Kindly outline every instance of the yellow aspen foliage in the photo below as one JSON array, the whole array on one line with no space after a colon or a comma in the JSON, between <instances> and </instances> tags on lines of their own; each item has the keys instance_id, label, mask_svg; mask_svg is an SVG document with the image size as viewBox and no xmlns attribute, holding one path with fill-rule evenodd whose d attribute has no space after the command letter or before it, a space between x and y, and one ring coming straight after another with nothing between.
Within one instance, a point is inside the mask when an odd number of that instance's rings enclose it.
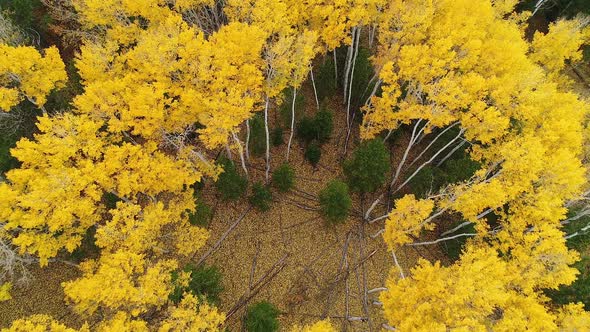
<instances>
[{"instance_id":1,"label":"yellow aspen foliage","mask_svg":"<svg viewBox=\"0 0 590 332\"><path fill-rule=\"evenodd\" d=\"M49 258L56 256L58 251L63 248L71 252L78 246L87 229L100 220L100 202L103 192L97 182L96 164L100 161L104 144L96 132L101 125L86 118L67 115L51 118L43 117L39 119L38 127L41 132L35 136L35 142L24 138L11 153L22 163L21 168L11 170L6 175L7 183L0 183L0 219L8 221L4 227L8 231L17 230L13 243L20 247L21 251L39 256L41 265L46 265Z\"/></svg>"},{"instance_id":2,"label":"yellow aspen foliage","mask_svg":"<svg viewBox=\"0 0 590 332\"><path fill-rule=\"evenodd\" d=\"M182 21L182 17L172 15L158 24L154 24L134 35L136 42L133 47L113 56L119 44L110 38L100 45L88 42L83 46L77 65L86 84L85 94L77 97L74 103L79 112L107 121L109 132L128 131L135 135L158 141L167 133L182 133L188 127L197 122L204 126L199 132L201 141L208 148L215 148L226 143L231 132L252 115L261 99L262 78L260 54L265 37L261 30L256 27L238 23L232 23L223 27L206 40L203 35ZM230 84L233 89L225 89Z\"/></svg>"},{"instance_id":3,"label":"yellow aspen foliage","mask_svg":"<svg viewBox=\"0 0 590 332\"><path fill-rule=\"evenodd\" d=\"M301 14L301 19L308 23L309 29L318 32L320 43L325 46L328 50L332 50L343 44L351 45L351 31L353 27L375 24L382 16L382 8L389 2L385 0L352 0L348 1L332 0L306 0L304 1L290 1L290 8L296 8L297 12Z\"/></svg>"},{"instance_id":4,"label":"yellow aspen foliage","mask_svg":"<svg viewBox=\"0 0 590 332\"><path fill-rule=\"evenodd\" d=\"M390 250L394 250L399 246L410 243L414 240L409 236L418 236L423 229L434 229L434 225L425 222L430 215L435 205L432 200L417 200L414 195L407 195L395 201L395 207L389 215L386 221L385 231L383 235L384 239Z\"/></svg>"},{"instance_id":5,"label":"yellow aspen foliage","mask_svg":"<svg viewBox=\"0 0 590 332\"><path fill-rule=\"evenodd\" d=\"M249 23L261 28L264 32L266 42L263 49L263 57L266 65L264 91L268 98L278 98L286 87L298 88L303 82L307 76L311 62L317 52L318 32L310 30L309 25L303 25L302 18L303 13L299 9L299 5L286 1L265 0L248 2L233 0L229 2L225 10L230 19ZM279 98L278 102L283 102Z\"/></svg>"},{"instance_id":6,"label":"yellow aspen foliage","mask_svg":"<svg viewBox=\"0 0 590 332\"><path fill-rule=\"evenodd\" d=\"M5 332L45 332L49 331L54 332L89 332L90 330L86 324L80 329L69 328L53 319L52 317L45 315L34 315L27 318L14 320L9 328L4 328L0 331Z\"/></svg>"},{"instance_id":7,"label":"yellow aspen foliage","mask_svg":"<svg viewBox=\"0 0 590 332\"><path fill-rule=\"evenodd\" d=\"M329 320L323 320L307 326L302 327L298 326L294 326L291 330L291 332L335 332L337 331L330 322Z\"/></svg>"},{"instance_id":8,"label":"yellow aspen foliage","mask_svg":"<svg viewBox=\"0 0 590 332\"><path fill-rule=\"evenodd\" d=\"M379 50L374 60L384 84L382 96L373 98L364 118L363 137L370 138L385 130L392 130L419 118L426 123L425 133L457 122L465 131L463 137L472 144L469 151L471 158L481 163L482 167L471 180L447 188L434 202L437 209L461 213L464 219L475 222L477 231L486 239L467 242L469 246L476 246L451 267L445 268L422 262L409 279L396 280L393 271L388 285L389 293L383 300L386 315L391 325L401 330L445 330L457 328L502 331L526 330L557 330L555 312L549 310L547 301L538 290L571 283L578 272L569 266L579 259L577 253L567 250L559 221L565 217L565 202L578 196L586 180L582 164L585 117L590 107L575 94L563 92L550 71L563 69L563 61L574 59L586 33L572 30L576 23L558 23L546 37L538 35L539 54L528 52L532 47L524 38L518 19L506 17L505 13L513 3L484 0L470 1L397 0L390 2L379 29ZM406 242L407 227L398 227L389 220L385 237L388 243ZM485 218L475 218L487 208L497 212L499 226L491 233ZM477 278L468 269L492 276L494 280L478 282L479 288L466 279ZM562 52L542 57L543 43L565 48ZM432 209L412 222L421 223L430 213ZM489 303L480 307L473 304L475 298Z\"/></svg>"},{"instance_id":9,"label":"yellow aspen foliage","mask_svg":"<svg viewBox=\"0 0 590 332\"><path fill-rule=\"evenodd\" d=\"M137 319L133 319L125 312L121 311L116 313L113 318L109 320L105 320L99 323L96 329L96 332L126 331L141 332L149 332L148 324L144 321Z\"/></svg>"},{"instance_id":10,"label":"yellow aspen foliage","mask_svg":"<svg viewBox=\"0 0 590 332\"><path fill-rule=\"evenodd\" d=\"M579 331L584 331L590 328L590 313L584 310L584 306L580 302L575 304L569 304L560 309L557 316L557 324L559 327L560 331L566 331L570 332Z\"/></svg>"},{"instance_id":11,"label":"yellow aspen foliage","mask_svg":"<svg viewBox=\"0 0 590 332\"><path fill-rule=\"evenodd\" d=\"M113 253L102 253L98 260L89 260L81 263L80 268L84 274L81 278L63 283L64 291L69 302L73 304L78 313L91 316L99 307L114 312L123 310L135 317L152 309L158 309L166 303L168 296L172 290L171 272L178 267L174 260L163 260L153 263L143 255L121 250Z\"/></svg>"},{"instance_id":12,"label":"yellow aspen foliage","mask_svg":"<svg viewBox=\"0 0 590 332\"><path fill-rule=\"evenodd\" d=\"M10 292L12 288L12 283L8 282L6 282L1 285L0 286L0 302L5 301L12 299L12 297L10 294Z\"/></svg>"},{"instance_id":13,"label":"yellow aspen foliage","mask_svg":"<svg viewBox=\"0 0 590 332\"><path fill-rule=\"evenodd\" d=\"M67 79L67 75L65 71L65 66L56 47L47 48L41 53L32 47L24 46L11 47L5 44L0 44L0 94L0 109L4 111L10 111L11 107L15 106L26 98L40 108L45 104L47 95L53 90L63 87Z\"/></svg>"},{"instance_id":14,"label":"yellow aspen foliage","mask_svg":"<svg viewBox=\"0 0 590 332\"><path fill-rule=\"evenodd\" d=\"M506 261L500 258L494 250L481 245L476 248L469 244L458 262L448 267L442 267L439 262L432 264L422 259L413 270L410 277L400 279L396 273L392 273L386 284L387 290L381 294L380 299L384 304L385 316L391 325L402 331L413 330L446 331L450 329L477 331L489 331L558 330L557 318L560 314L547 309L547 299L536 290L521 288L523 277L511 269L514 260Z\"/></svg>"},{"instance_id":15,"label":"yellow aspen foliage","mask_svg":"<svg viewBox=\"0 0 590 332\"><path fill-rule=\"evenodd\" d=\"M179 332L186 331L204 332L209 331L217 331L221 330L221 326L225 320L225 314L221 313L215 308L201 301L192 294L184 294L183 298L177 306L170 307L166 318L161 323L158 332L171 332L175 331Z\"/></svg>"},{"instance_id":16,"label":"yellow aspen foliage","mask_svg":"<svg viewBox=\"0 0 590 332\"><path fill-rule=\"evenodd\" d=\"M534 38L531 44L531 51L530 58L545 68L551 74L556 75L560 73L565 67L567 61L574 63L582 59L582 55L581 46L590 40L590 30L587 26L589 22L587 18L578 17L571 20L566 20L562 19L549 25L549 32L545 34L539 31L535 32Z\"/></svg>"}]
</instances>

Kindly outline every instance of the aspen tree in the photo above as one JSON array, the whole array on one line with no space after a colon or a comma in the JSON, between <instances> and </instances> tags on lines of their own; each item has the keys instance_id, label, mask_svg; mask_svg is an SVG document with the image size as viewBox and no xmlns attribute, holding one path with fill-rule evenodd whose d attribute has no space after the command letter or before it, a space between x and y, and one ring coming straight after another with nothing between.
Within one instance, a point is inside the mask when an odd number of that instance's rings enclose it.
<instances>
[{"instance_id":1,"label":"aspen tree","mask_svg":"<svg viewBox=\"0 0 590 332\"><path fill-rule=\"evenodd\" d=\"M57 48L53 47L44 50L42 55L35 48L27 46L9 46L5 44L0 44L0 86L0 108L4 111L10 111L10 108L16 105L25 99L29 100L36 106L42 109L46 101L47 95L53 90L63 87L67 79L67 75L65 71L65 66L62 61Z\"/></svg>"}]
</instances>

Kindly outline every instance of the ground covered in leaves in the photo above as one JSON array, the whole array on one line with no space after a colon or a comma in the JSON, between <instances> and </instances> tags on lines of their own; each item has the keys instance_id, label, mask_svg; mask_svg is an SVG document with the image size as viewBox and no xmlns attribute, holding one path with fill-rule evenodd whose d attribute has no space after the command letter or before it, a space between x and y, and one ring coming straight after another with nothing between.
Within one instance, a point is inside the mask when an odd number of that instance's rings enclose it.
<instances>
[{"instance_id":1,"label":"ground covered in leaves","mask_svg":"<svg viewBox=\"0 0 590 332\"><path fill-rule=\"evenodd\" d=\"M272 208L264 213L250 207L245 197L236 202L223 202L211 183L207 183L202 191L204 200L213 208L213 216L209 226L211 234L208 244L193 257L192 262L218 266L223 275L220 309L228 315L227 325L230 331L239 331L247 305L261 301L268 301L279 307L281 326L287 327L328 318L343 330L356 331L378 330L384 321L378 301L378 288L383 286L393 263L392 257L378 232L384 227L384 220L370 224L362 223L362 213L378 194L366 196L362 205L360 197L353 195L353 211L346 223L328 227L318 213L318 193L332 179L343 178L341 164L346 133L346 114L339 95L327 101L334 116L334 131L331 140L322 146L322 156L319 165L314 168L303 157L303 146L294 138L289 162L296 171L296 188L285 194L274 192ZM47 268L32 267L33 280L27 285L15 289L12 300L0 304L0 326L7 326L15 319L38 313L48 314L72 326L80 326L84 320L76 314L66 305L60 283L78 277L77 267L60 263L53 263ZM409 247L397 254L402 267L410 268L420 256L433 260L446 258L434 248ZM264 179L264 158L254 156L250 161L250 184ZM272 170L284 162L289 131L284 130L284 144L272 149ZM312 88L307 84L302 91L305 96L305 113L311 115L317 110ZM403 149L408 139L402 136L392 147L392 164L396 164L399 153L395 149ZM358 140L358 132L353 132L349 152L353 150ZM385 205L375 208L374 217L382 214L387 210ZM271 115L271 129L278 118Z\"/></svg>"}]
</instances>

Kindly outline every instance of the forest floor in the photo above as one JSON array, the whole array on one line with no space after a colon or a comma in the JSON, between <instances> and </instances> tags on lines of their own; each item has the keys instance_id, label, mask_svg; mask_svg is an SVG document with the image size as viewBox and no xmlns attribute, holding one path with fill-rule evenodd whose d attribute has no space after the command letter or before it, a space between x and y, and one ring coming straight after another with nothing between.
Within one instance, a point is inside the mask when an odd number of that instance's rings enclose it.
<instances>
[{"instance_id":1,"label":"forest floor","mask_svg":"<svg viewBox=\"0 0 590 332\"><path fill-rule=\"evenodd\" d=\"M340 165L346 130L346 117L341 97L335 96L328 104L334 115L334 137L322 147L322 158L317 168L312 167L303 157L303 147L294 139L289 163L296 169L295 189L286 194L275 193L271 210L264 213L250 208L246 198L230 203L221 201L211 183L207 183L202 191L204 200L213 207L213 217L209 227L211 235L207 245L196 254L192 263L198 263L206 253L213 249L203 263L216 266L222 271L224 291L221 295L220 310L228 314L227 325L230 331L239 331L246 306L264 300L274 303L281 311L280 320L283 327L312 322L327 317L343 330L358 331L379 330L383 320L380 306L373 304L378 300L379 292L367 293L374 288L383 287L393 262L381 236L371 236L383 228L385 222L381 221L370 225L362 222L360 198L353 195L353 213L345 223L329 228L319 215L317 198L320 190L331 180L343 177ZM65 302L61 282L80 276L76 267L54 262L45 268L32 267L32 280L27 286L15 288L12 300L0 303L0 327L8 326L13 320L33 314L49 314L70 326L80 326L84 320L73 312ZM412 267L421 253L428 259L445 259L439 255L413 248L398 252L399 263L405 267ZM252 158L250 164L250 183L264 180L264 158ZM317 111L312 87L305 85L302 90L305 96L305 112L310 115ZM271 152L273 169L285 161L286 143ZM354 133L349 151L353 151L358 133ZM385 206L375 209L374 217L384 212ZM285 143L289 133L285 130ZM243 215L243 219L235 223Z\"/></svg>"},{"instance_id":2,"label":"forest floor","mask_svg":"<svg viewBox=\"0 0 590 332\"><path fill-rule=\"evenodd\" d=\"M294 138L289 162L296 170L296 188L285 194L274 193L272 208L264 213L250 207L246 197L236 202L222 202L209 180L202 191L204 200L213 208L213 216L209 226L211 236L206 246L194 256L191 262L217 266L223 275L220 310L228 314L227 325L230 331L242 331L242 319L248 305L261 301L270 301L281 310L280 320L283 328L310 323L328 317L341 331L378 331L384 322L381 307L377 304L379 293L369 291L383 286L393 265L392 257L381 236L373 236L384 227L384 220L370 224L362 222L362 213L379 193L366 196L362 207L360 197L353 195L353 211L346 223L328 227L319 215L318 194L330 180L343 177L341 166L343 144L346 133L346 117L341 94L328 100L328 109L334 113L334 130L332 139L322 146L322 155L319 166L314 169L303 157L304 147ZM0 302L0 327L7 327L13 320L35 314L48 314L70 326L77 327L85 321L65 303L61 283L81 275L75 266L61 263L52 263L47 267L31 266L32 280L28 285L14 288L11 301ZM400 264L406 270L415 265L419 257L448 262L440 247L436 245L427 247L406 247L396 253ZM575 90L586 98L590 97L590 68L583 66L570 71ZM252 157L249 164L250 182L264 181L264 157ZM272 170L284 162L289 131L285 129L284 144L271 150ZM397 165L409 137L403 132L392 147L392 165ZM306 84L301 91L305 96L305 113L311 115L317 111L312 88ZM353 151L358 141L358 125L355 126L348 151ZM383 203L374 210L373 217L384 214L387 207ZM278 117L271 112L271 129Z\"/></svg>"}]
</instances>

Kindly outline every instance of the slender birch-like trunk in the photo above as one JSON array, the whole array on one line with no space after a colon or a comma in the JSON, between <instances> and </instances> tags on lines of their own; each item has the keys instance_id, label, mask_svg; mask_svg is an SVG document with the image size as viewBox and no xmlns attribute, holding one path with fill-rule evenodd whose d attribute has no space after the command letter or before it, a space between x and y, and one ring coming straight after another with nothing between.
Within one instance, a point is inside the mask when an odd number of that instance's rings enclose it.
<instances>
[{"instance_id":1,"label":"slender birch-like trunk","mask_svg":"<svg viewBox=\"0 0 590 332\"><path fill-rule=\"evenodd\" d=\"M244 151L243 147L241 142L235 133L232 132L232 135L234 140L238 146L239 155L240 157L241 165L244 171L246 176L248 176L248 172L247 167L245 162Z\"/></svg>"},{"instance_id":2,"label":"slender birch-like trunk","mask_svg":"<svg viewBox=\"0 0 590 332\"><path fill-rule=\"evenodd\" d=\"M245 152L246 158L249 162L250 158L249 148L250 136L250 123L248 118L246 121L246 130L247 136L246 134Z\"/></svg>"},{"instance_id":3,"label":"slender birch-like trunk","mask_svg":"<svg viewBox=\"0 0 590 332\"><path fill-rule=\"evenodd\" d=\"M270 159L270 142L269 135L268 116L269 100L268 96L266 96L265 101L265 107L264 114L265 124L266 146L266 159L265 178L267 184L269 181Z\"/></svg>"},{"instance_id":4,"label":"slender birch-like trunk","mask_svg":"<svg viewBox=\"0 0 590 332\"><path fill-rule=\"evenodd\" d=\"M318 112L320 108L318 97L316 86L314 78L313 69L314 68L310 66L310 74L313 88L314 92L315 99L317 107Z\"/></svg>"},{"instance_id":5,"label":"slender birch-like trunk","mask_svg":"<svg viewBox=\"0 0 590 332\"><path fill-rule=\"evenodd\" d=\"M294 134L295 112L295 104L297 92L297 88L293 88L293 93L292 110L291 129L290 137L289 138L287 150L286 155L286 160L288 163L289 159L290 150L292 142L292 141Z\"/></svg>"},{"instance_id":6,"label":"slender birch-like trunk","mask_svg":"<svg viewBox=\"0 0 590 332\"><path fill-rule=\"evenodd\" d=\"M343 104L346 103L348 94L348 83L350 71L352 63L352 59L353 55L357 28L355 26L352 30L352 39L351 44L348 49L344 75L343 93L344 95Z\"/></svg>"}]
</instances>

